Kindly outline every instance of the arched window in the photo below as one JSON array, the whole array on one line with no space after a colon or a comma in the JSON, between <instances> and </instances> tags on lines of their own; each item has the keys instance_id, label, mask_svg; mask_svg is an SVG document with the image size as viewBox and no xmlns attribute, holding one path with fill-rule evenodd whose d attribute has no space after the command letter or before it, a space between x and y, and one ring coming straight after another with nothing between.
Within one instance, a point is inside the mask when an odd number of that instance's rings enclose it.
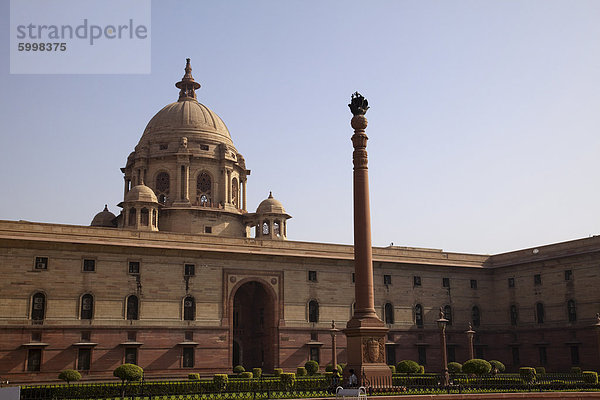
<instances>
[{"instance_id":1,"label":"arched window","mask_svg":"<svg viewBox=\"0 0 600 400\"><path fill-rule=\"evenodd\" d=\"M131 209L130 207L128 221L129 226L135 226L137 222L136 219L136 209L132 207Z\"/></svg>"},{"instance_id":2,"label":"arched window","mask_svg":"<svg viewBox=\"0 0 600 400\"><path fill-rule=\"evenodd\" d=\"M268 235L269 233L269 225L267 221L264 221L262 225L262 234L264 235Z\"/></svg>"},{"instance_id":3,"label":"arched window","mask_svg":"<svg viewBox=\"0 0 600 400\"><path fill-rule=\"evenodd\" d=\"M415 323L418 327L422 327L423 325L423 309L422 305L418 304L416 304L414 308L415 318Z\"/></svg>"},{"instance_id":4,"label":"arched window","mask_svg":"<svg viewBox=\"0 0 600 400\"><path fill-rule=\"evenodd\" d=\"M153 209L155 210L152 210L152 224L155 228L157 225L157 210Z\"/></svg>"},{"instance_id":5,"label":"arched window","mask_svg":"<svg viewBox=\"0 0 600 400\"><path fill-rule=\"evenodd\" d=\"M146 208L142 208L140 213L140 217L141 219L140 224L143 226L149 226L149 210Z\"/></svg>"},{"instance_id":6,"label":"arched window","mask_svg":"<svg viewBox=\"0 0 600 400\"><path fill-rule=\"evenodd\" d=\"M575 301L571 299L567 303L568 321L571 322L576 322L577 318Z\"/></svg>"},{"instance_id":7,"label":"arched window","mask_svg":"<svg viewBox=\"0 0 600 400\"><path fill-rule=\"evenodd\" d=\"M387 302L384 306L384 319L386 324L394 324L394 309L392 304Z\"/></svg>"},{"instance_id":8,"label":"arched window","mask_svg":"<svg viewBox=\"0 0 600 400\"><path fill-rule=\"evenodd\" d=\"M516 326L518 322L518 310L517 306L513 304L513 305L510 306L510 315L511 325Z\"/></svg>"},{"instance_id":9,"label":"arched window","mask_svg":"<svg viewBox=\"0 0 600 400\"><path fill-rule=\"evenodd\" d=\"M452 310L450 305L446 305L443 309L444 314L444 318L448 320L448 321L447 325L450 326L452 325Z\"/></svg>"},{"instance_id":10,"label":"arched window","mask_svg":"<svg viewBox=\"0 0 600 400\"><path fill-rule=\"evenodd\" d=\"M309 322L318 322L319 318L319 305L317 301L312 299L309 303Z\"/></svg>"},{"instance_id":11,"label":"arched window","mask_svg":"<svg viewBox=\"0 0 600 400\"><path fill-rule=\"evenodd\" d=\"M131 295L127 298L126 305L126 312L127 320L138 320L139 318L139 301L137 296L135 295Z\"/></svg>"},{"instance_id":12,"label":"arched window","mask_svg":"<svg viewBox=\"0 0 600 400\"><path fill-rule=\"evenodd\" d=\"M184 299L184 320L191 321L195 320L195 301L193 297L189 296Z\"/></svg>"},{"instance_id":13,"label":"arched window","mask_svg":"<svg viewBox=\"0 0 600 400\"><path fill-rule=\"evenodd\" d=\"M275 221L273 224L273 232L275 236L280 237L280 225L279 221Z\"/></svg>"},{"instance_id":14,"label":"arched window","mask_svg":"<svg viewBox=\"0 0 600 400\"><path fill-rule=\"evenodd\" d=\"M541 303L536 303L536 308L535 306L536 312L536 321L539 325L540 324L544 323L544 316L545 318L544 311L544 305Z\"/></svg>"},{"instance_id":15,"label":"arched window","mask_svg":"<svg viewBox=\"0 0 600 400\"><path fill-rule=\"evenodd\" d=\"M197 182L197 188L196 195L198 204L202 206L209 206L213 203L211 199L212 183L211 178L209 174L205 172L198 175Z\"/></svg>"},{"instance_id":16,"label":"arched window","mask_svg":"<svg viewBox=\"0 0 600 400\"><path fill-rule=\"evenodd\" d=\"M81 304L80 317L82 320L85 319L92 319L93 315L93 306L94 300L92 295L90 294L86 294L81 297Z\"/></svg>"},{"instance_id":17,"label":"arched window","mask_svg":"<svg viewBox=\"0 0 600 400\"><path fill-rule=\"evenodd\" d=\"M46 297L43 293L39 292L32 295L32 300L31 319L35 321L40 321L44 320L45 316L45 309Z\"/></svg>"},{"instance_id":18,"label":"arched window","mask_svg":"<svg viewBox=\"0 0 600 400\"><path fill-rule=\"evenodd\" d=\"M472 323L474 327L479 327L480 325L480 311L478 307L479 306L473 306L472 309Z\"/></svg>"},{"instance_id":19,"label":"arched window","mask_svg":"<svg viewBox=\"0 0 600 400\"><path fill-rule=\"evenodd\" d=\"M156 183L155 187L156 189L156 193L159 203L165 204L169 196L170 188L170 175L166 172L160 172L156 177Z\"/></svg>"},{"instance_id":20,"label":"arched window","mask_svg":"<svg viewBox=\"0 0 600 400\"><path fill-rule=\"evenodd\" d=\"M235 207L239 208L239 187L237 178L234 177L232 180L232 186L231 190L232 196L232 203Z\"/></svg>"}]
</instances>

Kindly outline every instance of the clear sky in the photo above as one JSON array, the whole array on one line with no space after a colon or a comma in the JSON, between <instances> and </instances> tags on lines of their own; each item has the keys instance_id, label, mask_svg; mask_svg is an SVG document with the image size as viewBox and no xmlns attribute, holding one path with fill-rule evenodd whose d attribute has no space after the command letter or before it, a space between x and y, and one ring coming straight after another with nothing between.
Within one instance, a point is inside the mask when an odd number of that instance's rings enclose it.
<instances>
[{"instance_id":1,"label":"clear sky","mask_svg":"<svg viewBox=\"0 0 600 400\"><path fill-rule=\"evenodd\" d=\"M178 99L174 83L182 77L186 56L192 59L193 75L202 85L197 98L223 118L252 175L248 179L249 208L251 212L272 191L293 217L287 228L290 240L352 244L352 166L348 101L356 89L370 101L368 143L373 246L411 246L490 254L600 234L600 1L519 1L277 1L152 1L151 75L9 75L9 1L1 1L0 129L0 219L87 225L106 203L115 214L123 194L122 168L151 117L165 105Z\"/></svg>"}]
</instances>

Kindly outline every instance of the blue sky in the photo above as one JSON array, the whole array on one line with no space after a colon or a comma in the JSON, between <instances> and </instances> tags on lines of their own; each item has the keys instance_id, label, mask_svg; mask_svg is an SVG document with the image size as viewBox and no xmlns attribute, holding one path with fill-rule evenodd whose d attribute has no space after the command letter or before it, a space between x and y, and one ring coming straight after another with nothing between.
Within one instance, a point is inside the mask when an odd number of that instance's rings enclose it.
<instances>
[{"instance_id":1,"label":"blue sky","mask_svg":"<svg viewBox=\"0 0 600 400\"><path fill-rule=\"evenodd\" d=\"M247 1L152 1L151 75L9 75L9 1L3 0L0 11L0 48L4 61L0 66L0 168L3 186L0 202L0 219L36 221L87 225L106 202L115 214L123 194L121 170L153 114L178 97L174 83L182 77L186 57L191 57L194 77L202 84L197 99L221 116L252 173L248 180L249 209L253 209L272 191L293 217L287 228L290 240L352 243L352 178L350 113L346 104L356 89L369 99L369 147L373 244L438 248L456 252L496 253L600 234L599 197L600 143L600 2L596 1Z\"/></svg>"}]
</instances>

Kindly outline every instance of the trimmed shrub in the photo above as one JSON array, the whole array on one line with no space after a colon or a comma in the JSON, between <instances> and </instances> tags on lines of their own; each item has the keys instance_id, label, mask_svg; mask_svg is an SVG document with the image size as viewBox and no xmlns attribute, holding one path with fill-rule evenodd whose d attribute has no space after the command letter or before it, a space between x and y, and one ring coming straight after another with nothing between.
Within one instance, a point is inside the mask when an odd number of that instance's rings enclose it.
<instances>
[{"instance_id":1,"label":"trimmed shrub","mask_svg":"<svg viewBox=\"0 0 600 400\"><path fill-rule=\"evenodd\" d=\"M61 371L57 378L67 382L67 384L70 384L70 382L74 382L79 380L81 379L81 375L78 371L72 369L68 369Z\"/></svg>"},{"instance_id":2,"label":"trimmed shrub","mask_svg":"<svg viewBox=\"0 0 600 400\"><path fill-rule=\"evenodd\" d=\"M490 360L489 363L490 363L492 367L492 371L495 371L496 373L500 372L500 373L505 371L505 365L501 362L497 360Z\"/></svg>"},{"instance_id":3,"label":"trimmed shrub","mask_svg":"<svg viewBox=\"0 0 600 400\"><path fill-rule=\"evenodd\" d=\"M545 367L541 367L541 366L539 367L535 367L536 374L546 374L546 370Z\"/></svg>"},{"instance_id":4,"label":"trimmed shrub","mask_svg":"<svg viewBox=\"0 0 600 400\"><path fill-rule=\"evenodd\" d=\"M452 374L459 373L462 371L462 366L460 363L456 362L451 362L449 363L448 364L448 372Z\"/></svg>"},{"instance_id":5,"label":"trimmed shrub","mask_svg":"<svg viewBox=\"0 0 600 400\"><path fill-rule=\"evenodd\" d=\"M308 374L309 375L311 376L317 374L319 370L319 365L317 361L311 360L309 361L307 361L304 366L305 367Z\"/></svg>"},{"instance_id":6,"label":"trimmed shrub","mask_svg":"<svg viewBox=\"0 0 600 400\"><path fill-rule=\"evenodd\" d=\"M414 361L410 360L404 360L400 362L399 362L396 367L396 371L400 373L415 374L419 372L420 370L420 365Z\"/></svg>"},{"instance_id":7,"label":"trimmed shrub","mask_svg":"<svg viewBox=\"0 0 600 400\"><path fill-rule=\"evenodd\" d=\"M396 373L396 367L393 365L388 365L388 366L390 369L392 374Z\"/></svg>"},{"instance_id":8,"label":"trimmed shrub","mask_svg":"<svg viewBox=\"0 0 600 400\"><path fill-rule=\"evenodd\" d=\"M240 375L240 378L247 379L252 379L253 377L253 373L248 371L244 372L243 371Z\"/></svg>"},{"instance_id":9,"label":"trimmed shrub","mask_svg":"<svg viewBox=\"0 0 600 400\"><path fill-rule=\"evenodd\" d=\"M245 372L245 368L241 365L237 365L233 368L233 372L237 374L241 374L241 373Z\"/></svg>"},{"instance_id":10,"label":"trimmed shrub","mask_svg":"<svg viewBox=\"0 0 600 400\"><path fill-rule=\"evenodd\" d=\"M282 384L285 388L285 389L289 390L293 388L295 384L296 378L294 373L281 373L280 375L280 379Z\"/></svg>"},{"instance_id":11,"label":"trimmed shrub","mask_svg":"<svg viewBox=\"0 0 600 400\"><path fill-rule=\"evenodd\" d=\"M188 379L191 380L200 380L200 375L197 373L191 373L189 374L188 375Z\"/></svg>"},{"instance_id":12,"label":"trimmed shrub","mask_svg":"<svg viewBox=\"0 0 600 400\"><path fill-rule=\"evenodd\" d=\"M536 369L531 367L523 367L519 368L519 374L521 378L525 383L529 383L533 382L536 378Z\"/></svg>"},{"instance_id":13,"label":"trimmed shrub","mask_svg":"<svg viewBox=\"0 0 600 400\"><path fill-rule=\"evenodd\" d=\"M485 360L481 359L472 359L465 362L462 367L462 372L469 374L484 375L490 373L492 367L490 363Z\"/></svg>"},{"instance_id":14,"label":"trimmed shrub","mask_svg":"<svg viewBox=\"0 0 600 400\"><path fill-rule=\"evenodd\" d=\"M418 374L424 374L425 372L425 367L423 365L419 365L419 370Z\"/></svg>"},{"instance_id":15,"label":"trimmed shrub","mask_svg":"<svg viewBox=\"0 0 600 400\"><path fill-rule=\"evenodd\" d=\"M225 390L226 387L228 382L228 375L226 374L215 374L213 377L213 384L216 390L221 391Z\"/></svg>"},{"instance_id":16,"label":"trimmed shrub","mask_svg":"<svg viewBox=\"0 0 600 400\"><path fill-rule=\"evenodd\" d=\"M306 376L307 374L306 368L304 367L298 367L296 372L296 376L300 377L301 376Z\"/></svg>"},{"instance_id":17,"label":"trimmed shrub","mask_svg":"<svg viewBox=\"0 0 600 400\"><path fill-rule=\"evenodd\" d=\"M571 367L570 372L573 374L581 374L582 372L582 371L581 367Z\"/></svg>"},{"instance_id":18,"label":"trimmed shrub","mask_svg":"<svg viewBox=\"0 0 600 400\"><path fill-rule=\"evenodd\" d=\"M583 374L583 379L585 383L596 384L598 383L598 376L597 372L591 371L585 371L581 374Z\"/></svg>"},{"instance_id":19,"label":"trimmed shrub","mask_svg":"<svg viewBox=\"0 0 600 400\"><path fill-rule=\"evenodd\" d=\"M253 377L256 378L260 378L262 375L262 369L260 368L253 368L252 371Z\"/></svg>"},{"instance_id":20,"label":"trimmed shrub","mask_svg":"<svg viewBox=\"0 0 600 400\"><path fill-rule=\"evenodd\" d=\"M113 371L113 375L121 379L123 383L126 381L128 382L141 380L143 373L143 369L137 365L133 364L126 363L118 367Z\"/></svg>"},{"instance_id":21,"label":"trimmed shrub","mask_svg":"<svg viewBox=\"0 0 600 400\"><path fill-rule=\"evenodd\" d=\"M283 369L279 368L275 368L274 371L274 376L279 377L280 377L283 372Z\"/></svg>"}]
</instances>

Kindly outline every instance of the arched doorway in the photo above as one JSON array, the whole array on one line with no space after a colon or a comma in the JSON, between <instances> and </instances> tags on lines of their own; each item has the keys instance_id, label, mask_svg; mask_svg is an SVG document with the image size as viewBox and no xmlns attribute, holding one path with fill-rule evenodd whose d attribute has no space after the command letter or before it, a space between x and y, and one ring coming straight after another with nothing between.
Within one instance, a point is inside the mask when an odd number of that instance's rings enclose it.
<instances>
[{"instance_id":1,"label":"arched doorway","mask_svg":"<svg viewBox=\"0 0 600 400\"><path fill-rule=\"evenodd\" d=\"M247 370L258 367L269 372L275 367L275 350L277 338L277 331L274 300L273 295L260 282L251 281L243 284L236 291L233 300L233 331L232 358L233 366L240 364Z\"/></svg>"}]
</instances>

